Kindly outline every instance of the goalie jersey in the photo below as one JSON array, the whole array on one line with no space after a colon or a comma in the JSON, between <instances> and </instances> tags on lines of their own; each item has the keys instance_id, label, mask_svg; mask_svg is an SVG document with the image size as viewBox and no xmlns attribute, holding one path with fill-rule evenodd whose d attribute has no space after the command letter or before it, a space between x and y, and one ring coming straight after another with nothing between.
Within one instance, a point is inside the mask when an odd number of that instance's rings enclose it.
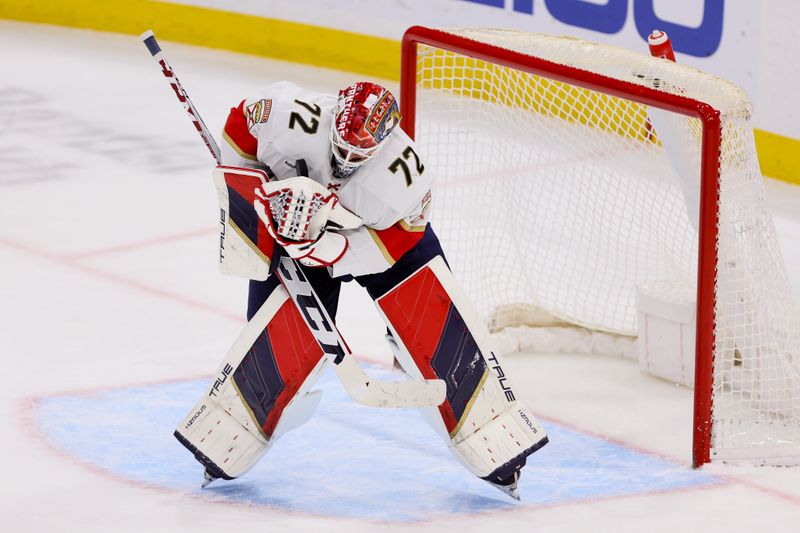
<instances>
[{"instance_id":1,"label":"goalie jersey","mask_svg":"<svg viewBox=\"0 0 800 533\"><path fill-rule=\"evenodd\" d=\"M345 255L331 267L333 276L351 275L358 276L386 271L422 238L427 223L431 196L431 176L427 173L413 141L399 128L395 128L383 144L380 150L347 178L338 179L333 175L330 133L336 99L334 95L309 91L289 82L279 82L266 87L231 110L224 129L221 149L223 165L263 169L274 179L279 180L297 176L297 159L305 160L309 177L337 195L341 204L364 220L364 226L354 230L340 231L349 240Z\"/></svg>"}]
</instances>

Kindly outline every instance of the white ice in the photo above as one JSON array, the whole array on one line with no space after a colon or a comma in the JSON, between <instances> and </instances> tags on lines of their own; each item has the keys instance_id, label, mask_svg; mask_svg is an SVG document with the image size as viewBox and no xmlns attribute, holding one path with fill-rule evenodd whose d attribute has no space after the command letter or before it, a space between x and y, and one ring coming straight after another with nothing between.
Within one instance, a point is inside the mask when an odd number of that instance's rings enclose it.
<instances>
[{"instance_id":1,"label":"white ice","mask_svg":"<svg viewBox=\"0 0 800 533\"><path fill-rule=\"evenodd\" d=\"M5 375L0 396L1 436L0 531L357 531L418 529L424 531L794 531L800 520L800 468L740 468L714 464L704 469L722 477L725 483L694 489L593 499L405 523L319 516L256 505L210 502L189 492L158 489L113 475L98 466L83 462L49 442L36 423L35 399L82 391L88 398L105 390L140 384L177 382L210 374L242 326L246 283L219 275L216 262L216 201L210 178L211 161L148 53L135 37L4 22L0 26L0 222L1 297L0 336ZM634 362L599 357L539 355L508 358L519 387L537 414L566 426L687 465L690 459L692 391L640 374ZM213 132L220 130L229 108L259 85L283 79L330 92L361 77L355 75L162 42L172 63ZM347 286L340 309L340 326L361 361L390 362L379 319L368 311L372 303L354 287ZM795 294L800 286L800 189L769 180L768 193Z\"/></svg>"}]
</instances>

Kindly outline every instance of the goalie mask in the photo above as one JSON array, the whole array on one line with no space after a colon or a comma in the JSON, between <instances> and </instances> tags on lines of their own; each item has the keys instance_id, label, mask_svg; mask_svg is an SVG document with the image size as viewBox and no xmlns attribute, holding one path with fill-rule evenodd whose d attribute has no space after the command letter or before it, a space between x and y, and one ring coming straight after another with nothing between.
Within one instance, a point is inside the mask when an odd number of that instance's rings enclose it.
<instances>
[{"instance_id":1,"label":"goalie mask","mask_svg":"<svg viewBox=\"0 0 800 533\"><path fill-rule=\"evenodd\" d=\"M333 173L336 178L344 178L348 177L378 151L384 141L401 120L397 100L389 91L380 85L368 82L359 82L340 91L334 113L330 134Z\"/></svg>"}]
</instances>

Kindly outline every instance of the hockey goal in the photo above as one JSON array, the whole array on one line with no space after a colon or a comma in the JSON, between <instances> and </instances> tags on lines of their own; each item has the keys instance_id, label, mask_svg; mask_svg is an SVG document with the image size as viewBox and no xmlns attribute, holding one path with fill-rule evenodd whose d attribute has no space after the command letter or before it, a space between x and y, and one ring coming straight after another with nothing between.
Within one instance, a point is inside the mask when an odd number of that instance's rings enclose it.
<instances>
[{"instance_id":1,"label":"hockey goal","mask_svg":"<svg viewBox=\"0 0 800 533\"><path fill-rule=\"evenodd\" d=\"M771 217L767 211L750 120L751 106L746 94L731 83L686 66L613 47L568 38L501 30L469 29L436 30L414 26L404 35L401 88L404 130L415 137L435 178L433 221L458 278L494 329L528 322L541 314L590 330L634 337L637 331L636 290L653 283L688 291L696 306L695 393L693 462L696 467L713 459L786 464L800 461L800 326Z\"/></svg>"}]
</instances>

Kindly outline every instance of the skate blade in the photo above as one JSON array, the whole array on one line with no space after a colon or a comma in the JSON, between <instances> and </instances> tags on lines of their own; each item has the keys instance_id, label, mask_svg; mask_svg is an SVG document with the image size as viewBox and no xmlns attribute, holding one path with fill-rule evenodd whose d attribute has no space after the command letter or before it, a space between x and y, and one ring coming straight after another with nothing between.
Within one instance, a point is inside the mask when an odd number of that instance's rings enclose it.
<instances>
[{"instance_id":1,"label":"skate blade","mask_svg":"<svg viewBox=\"0 0 800 533\"><path fill-rule=\"evenodd\" d=\"M519 485L518 483L520 475L519 472L515 472L515 477L513 483L506 485L502 485L486 481L491 485L510 497L518 501L522 501L519 494Z\"/></svg>"},{"instance_id":2,"label":"skate blade","mask_svg":"<svg viewBox=\"0 0 800 533\"><path fill-rule=\"evenodd\" d=\"M204 480L201 485L201 489L205 488L218 478L215 477L210 475L207 471L204 471Z\"/></svg>"}]
</instances>

